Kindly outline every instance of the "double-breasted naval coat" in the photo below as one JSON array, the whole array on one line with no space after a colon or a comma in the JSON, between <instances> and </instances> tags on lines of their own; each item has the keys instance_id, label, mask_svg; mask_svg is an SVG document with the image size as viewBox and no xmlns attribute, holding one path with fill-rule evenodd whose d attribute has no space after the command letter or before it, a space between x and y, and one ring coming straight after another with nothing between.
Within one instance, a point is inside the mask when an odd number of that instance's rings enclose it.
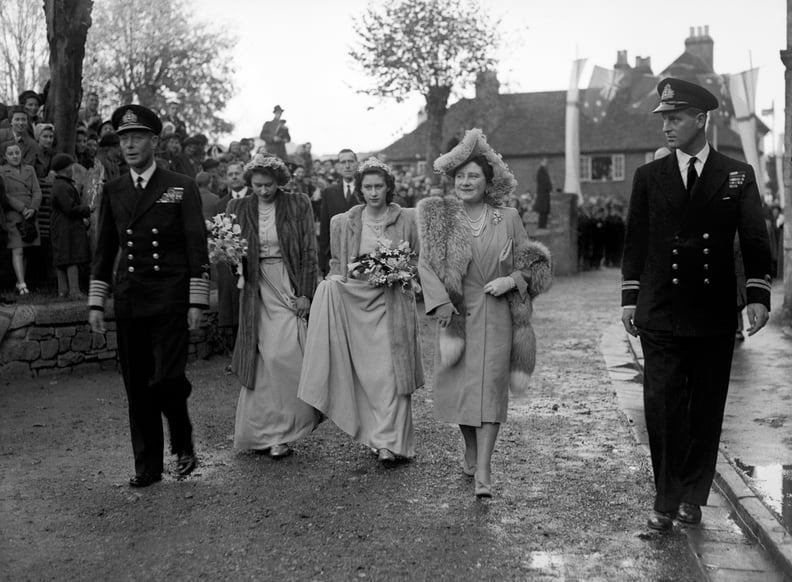
<instances>
[{"instance_id":1,"label":"double-breasted naval coat","mask_svg":"<svg viewBox=\"0 0 792 582\"><path fill-rule=\"evenodd\" d=\"M644 165L636 171L628 216L623 262L622 306L636 306L634 321L638 328L669 332L679 336L702 336L734 333L736 319L734 245L735 232L739 232L745 270L748 303L761 303L770 309L770 259L768 238L754 172L750 165L727 157L712 149L690 197L683 184L675 154Z\"/></svg>"}]
</instances>

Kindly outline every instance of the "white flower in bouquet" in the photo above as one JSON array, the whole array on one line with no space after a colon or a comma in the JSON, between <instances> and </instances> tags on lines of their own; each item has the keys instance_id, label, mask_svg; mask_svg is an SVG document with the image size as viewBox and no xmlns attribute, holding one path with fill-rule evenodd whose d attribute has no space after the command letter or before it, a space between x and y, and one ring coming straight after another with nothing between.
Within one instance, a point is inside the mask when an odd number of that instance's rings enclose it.
<instances>
[{"instance_id":1,"label":"white flower in bouquet","mask_svg":"<svg viewBox=\"0 0 792 582\"><path fill-rule=\"evenodd\" d=\"M416 256L408 241L401 241L395 248L391 248L391 241L384 239L380 239L376 247L372 252L352 258L348 266L349 275L353 278L366 281L373 287L392 286L398 283L404 292L412 291L419 292L420 286L417 281L417 268L411 260Z\"/></svg>"},{"instance_id":2,"label":"white flower in bouquet","mask_svg":"<svg viewBox=\"0 0 792 582\"><path fill-rule=\"evenodd\" d=\"M214 264L221 262L225 262L235 267L236 273L242 275L242 263L248 253L248 244L246 239L241 236L241 227L236 221L236 214L221 213L216 215L210 220L206 220L208 249L210 262Z\"/></svg>"}]
</instances>

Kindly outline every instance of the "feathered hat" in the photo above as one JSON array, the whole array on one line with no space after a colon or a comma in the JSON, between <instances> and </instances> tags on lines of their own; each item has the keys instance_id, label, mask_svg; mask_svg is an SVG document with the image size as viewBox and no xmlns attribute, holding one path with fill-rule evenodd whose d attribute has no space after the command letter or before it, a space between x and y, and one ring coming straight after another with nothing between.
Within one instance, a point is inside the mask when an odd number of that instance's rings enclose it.
<instances>
[{"instance_id":1,"label":"feathered hat","mask_svg":"<svg viewBox=\"0 0 792 582\"><path fill-rule=\"evenodd\" d=\"M511 195L517 187L517 181L500 155L489 145L486 137L480 128L474 128L466 131L464 136L456 146L450 151L436 159L434 163L434 170L439 173L444 173L450 175L458 168L476 156L481 155L486 158L493 170L493 181L491 186L490 195L496 200L500 201Z\"/></svg>"}]
</instances>

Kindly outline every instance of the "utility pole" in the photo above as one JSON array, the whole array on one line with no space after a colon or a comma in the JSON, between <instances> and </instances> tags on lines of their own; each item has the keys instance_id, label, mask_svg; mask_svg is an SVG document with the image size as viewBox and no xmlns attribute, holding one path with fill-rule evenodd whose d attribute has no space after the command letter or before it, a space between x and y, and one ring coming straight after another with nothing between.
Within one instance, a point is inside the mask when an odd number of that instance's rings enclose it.
<instances>
[{"instance_id":1,"label":"utility pole","mask_svg":"<svg viewBox=\"0 0 792 582\"><path fill-rule=\"evenodd\" d=\"M784 151L781 155L785 157L783 166L784 210L785 221L784 230L784 237L782 249L783 255L783 262L784 294L782 310L782 320L785 326L792 325L792 189L792 160L788 157L792 151L792 0L787 0L786 4L787 14L787 47L779 53L785 68L785 106L784 125L785 129L784 142Z\"/></svg>"}]
</instances>

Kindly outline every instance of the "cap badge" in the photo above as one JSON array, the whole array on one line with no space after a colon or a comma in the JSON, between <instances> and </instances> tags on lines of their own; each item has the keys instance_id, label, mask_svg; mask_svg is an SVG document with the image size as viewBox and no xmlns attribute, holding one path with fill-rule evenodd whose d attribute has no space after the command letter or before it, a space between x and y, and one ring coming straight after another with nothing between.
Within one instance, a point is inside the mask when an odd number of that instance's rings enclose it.
<instances>
[{"instance_id":1,"label":"cap badge","mask_svg":"<svg viewBox=\"0 0 792 582\"><path fill-rule=\"evenodd\" d=\"M673 100L676 94L670 84L670 83L665 85L661 95L661 101L666 101Z\"/></svg>"},{"instance_id":2,"label":"cap badge","mask_svg":"<svg viewBox=\"0 0 792 582\"><path fill-rule=\"evenodd\" d=\"M122 125L134 124L138 122L138 118L136 114L131 110L127 110L122 118Z\"/></svg>"}]
</instances>

